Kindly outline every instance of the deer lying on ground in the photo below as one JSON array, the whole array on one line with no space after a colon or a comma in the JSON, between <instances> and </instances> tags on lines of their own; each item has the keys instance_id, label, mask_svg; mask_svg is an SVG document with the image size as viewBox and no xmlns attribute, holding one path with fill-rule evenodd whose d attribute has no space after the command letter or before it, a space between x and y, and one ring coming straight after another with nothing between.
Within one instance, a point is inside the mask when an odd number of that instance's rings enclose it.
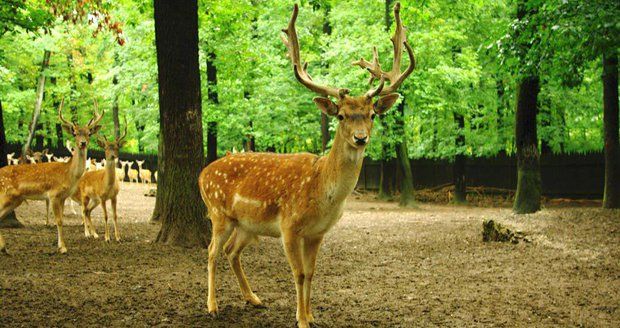
<instances>
[{"instance_id":1,"label":"deer lying on ground","mask_svg":"<svg viewBox=\"0 0 620 328\"><path fill-rule=\"evenodd\" d=\"M101 128L99 124L104 114L97 114L97 106L95 101L95 115L86 126L79 126L64 119L62 115L62 108L64 101L61 101L58 111L59 118L65 131L74 136L77 146L71 161L67 163L44 163L28 165L7 166L0 169L0 221L8 213L28 199L50 199L56 221L58 236L58 250L61 254L67 252L63 236L62 225L64 202L76 189L80 178L84 172L86 155L90 136L96 133ZM4 240L0 234L0 252L6 252L6 246Z\"/></svg>"},{"instance_id":2,"label":"deer lying on ground","mask_svg":"<svg viewBox=\"0 0 620 328\"><path fill-rule=\"evenodd\" d=\"M127 131L127 124L125 124L125 130L123 134L120 138L113 141L108 141L105 137L101 138L97 137L97 144L105 150L105 166L103 170L97 170L86 172L80 179L77 189L71 197L75 201L81 204L82 210L82 216L84 224L84 233L86 237L99 238L92 224L91 217L92 212L100 203L104 214L105 226L105 241L109 242L110 238L109 234L108 217L106 203L110 199L113 214L114 226L114 232L116 241L120 241L120 237L117 224L117 196L120 189L119 182L116 176L116 172L115 161L118 157L119 149L124 145L124 141Z\"/></svg>"},{"instance_id":3,"label":"deer lying on ground","mask_svg":"<svg viewBox=\"0 0 620 328\"><path fill-rule=\"evenodd\" d=\"M387 72L381 70L375 50L373 64L362 59L357 64L368 69L373 79L381 80L378 87L360 96L348 96L348 90L318 85L309 77L305 66L301 65L299 47L295 26L298 10L296 4L283 40L288 50L295 76L302 85L322 96L314 98L317 107L326 114L337 117L339 122L331 152L321 157L309 153L291 154L256 153L234 154L221 158L203 169L199 177L199 187L202 198L208 209L212 227L212 237L208 252L208 311L215 314L218 310L215 294L216 258L223 246L238 281L243 298L251 304L260 305L261 301L251 289L244 273L240 260L241 251L260 236L281 237L287 257L293 273L297 297L297 309L296 316L299 327L307 327L314 321L310 305L311 283L315 270L317 254L325 233L341 218L345 200L355 187L361 170L365 147L368 143L375 116L385 113L400 97L395 91L413 70L415 65L413 51L406 41L405 33L399 14L400 4L394 6L396 29L393 39L394 55L392 70ZM403 46L407 51L410 64L404 72L400 71ZM334 103L328 96L338 99ZM377 95L382 97L372 102ZM385 80L391 83L385 87Z\"/></svg>"},{"instance_id":4,"label":"deer lying on ground","mask_svg":"<svg viewBox=\"0 0 620 328\"><path fill-rule=\"evenodd\" d=\"M142 167L144 163L144 161L136 161L137 164L139 168L139 172L140 180L141 178L143 184L150 184L151 182L152 172L149 170Z\"/></svg>"}]
</instances>

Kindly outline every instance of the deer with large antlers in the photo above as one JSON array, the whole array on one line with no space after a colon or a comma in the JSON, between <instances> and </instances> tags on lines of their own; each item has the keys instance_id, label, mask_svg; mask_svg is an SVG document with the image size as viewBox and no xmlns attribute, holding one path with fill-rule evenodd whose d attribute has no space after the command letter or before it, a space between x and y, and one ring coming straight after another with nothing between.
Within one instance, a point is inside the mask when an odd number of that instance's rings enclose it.
<instances>
[{"instance_id":1,"label":"deer with large antlers","mask_svg":"<svg viewBox=\"0 0 620 328\"><path fill-rule=\"evenodd\" d=\"M105 241L109 243L110 239L106 202L110 200L113 215L114 225L114 232L116 241L120 241L120 236L117 224L117 196L120 189L119 182L116 176L116 160L118 157L119 149L123 147L124 143L124 139L127 133L127 123L125 119L125 128L123 133L119 138L109 142L106 137L96 139L98 145L105 150L105 166L103 170L94 170L86 172L80 179L77 190L72 194L71 199L81 204L82 210L82 216L84 224L84 232L86 237L99 238L92 224L91 215L92 212L100 203L104 214L105 230Z\"/></svg>"},{"instance_id":2,"label":"deer with large antlers","mask_svg":"<svg viewBox=\"0 0 620 328\"><path fill-rule=\"evenodd\" d=\"M95 101L95 114L86 126L81 126L63 119L62 112L63 100L59 106L58 113L63 129L74 137L77 146L71 159L67 164L58 162L11 166L0 168L0 221L8 213L28 199L49 199L51 203L56 222L58 237L58 252L67 253L62 231L63 227L62 223L64 202L76 189L79 180L84 172L86 155L90 136L96 133L101 127L99 123L103 116L103 112L99 115ZM0 234L0 252L6 252L6 246L4 240Z\"/></svg>"},{"instance_id":3,"label":"deer with large antlers","mask_svg":"<svg viewBox=\"0 0 620 328\"><path fill-rule=\"evenodd\" d=\"M369 141L374 117L384 113L399 99L399 94L394 93L413 70L415 63L413 51L406 41L405 32L399 15L400 5L394 7L396 31L392 40L394 47L394 61L392 70L388 72L381 70L375 51L374 64L362 60L359 65L369 70L372 76L380 81L377 87L360 96L350 96L348 89L336 88L320 85L313 81L306 69L307 65L301 65L299 45L295 27L299 6L294 7L292 17L282 39L288 50L295 77L302 85L321 96L313 99L317 107L326 114L337 117L339 122L332 148L327 155L320 157L309 153L289 154L255 153L231 154L212 163L200 172L199 185L202 198L208 209L213 231L208 253L208 311L215 314L218 310L215 294L216 257L223 248L238 281L243 298L251 304L260 305L261 301L250 288L240 261L240 255L243 249L260 236L282 237L286 255L293 273L297 297L297 309L296 316L299 327L308 327L314 320L310 307L311 287L318 252L325 233L342 217L345 200L353 190L360 174L365 148ZM409 66L404 72L400 72L400 63L403 46L409 57Z\"/></svg>"}]
</instances>

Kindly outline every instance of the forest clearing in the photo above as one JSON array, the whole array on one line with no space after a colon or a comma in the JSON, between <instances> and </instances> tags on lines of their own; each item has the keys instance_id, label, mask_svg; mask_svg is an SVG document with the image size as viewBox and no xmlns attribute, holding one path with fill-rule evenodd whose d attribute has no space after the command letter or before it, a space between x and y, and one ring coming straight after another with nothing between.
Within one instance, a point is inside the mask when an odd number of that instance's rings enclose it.
<instances>
[{"instance_id":1,"label":"forest clearing","mask_svg":"<svg viewBox=\"0 0 620 328\"><path fill-rule=\"evenodd\" d=\"M317 308L315 316L320 327L505 326L579 326L616 327L620 322L620 223L613 212L591 207L551 207L525 217L512 214L510 208L485 208L453 205L425 204L418 209L399 209L396 203L375 201L372 194L350 198L343 218L326 237L318 262L317 283L314 295ZM212 318L206 312L207 250L163 246L154 242L159 226L148 222L155 198L142 196L148 189L141 185L124 183L119 201L122 243L83 238L81 220L67 209L67 241L76 257L57 255L53 244L55 229L44 226L44 202L31 202L16 211L28 229L12 229L7 238L11 245L11 257L0 257L0 326L135 326L290 327L295 318L291 310L295 300L285 255L277 239L263 238L244 253L242 260L255 291L264 300L265 308L254 308L241 300L236 281L227 262L219 266L220 314ZM482 243L481 226L484 219L494 219L527 233L532 243ZM97 230L102 234L102 213L98 209L93 216Z\"/></svg>"}]
</instances>

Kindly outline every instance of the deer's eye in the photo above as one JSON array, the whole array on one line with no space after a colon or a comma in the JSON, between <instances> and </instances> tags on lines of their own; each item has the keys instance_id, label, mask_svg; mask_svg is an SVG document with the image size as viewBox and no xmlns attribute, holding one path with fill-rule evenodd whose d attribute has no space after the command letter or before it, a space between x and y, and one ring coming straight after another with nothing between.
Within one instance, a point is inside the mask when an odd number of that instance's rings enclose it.
<instances>
[{"instance_id":1,"label":"deer's eye","mask_svg":"<svg viewBox=\"0 0 620 328\"><path fill-rule=\"evenodd\" d=\"M344 116L340 114L338 115L337 116L338 120L340 121L344 120Z\"/></svg>"}]
</instances>

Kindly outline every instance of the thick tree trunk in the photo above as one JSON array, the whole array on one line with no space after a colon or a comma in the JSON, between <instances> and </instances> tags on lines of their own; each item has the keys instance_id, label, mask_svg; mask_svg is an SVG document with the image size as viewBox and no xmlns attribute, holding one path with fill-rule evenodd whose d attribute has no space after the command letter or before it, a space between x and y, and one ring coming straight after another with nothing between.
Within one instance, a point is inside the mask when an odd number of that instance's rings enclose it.
<instances>
[{"instance_id":1,"label":"thick tree trunk","mask_svg":"<svg viewBox=\"0 0 620 328\"><path fill-rule=\"evenodd\" d=\"M216 107L219 103L219 96L217 90L217 68L215 65L216 54L213 52L209 52L207 56L207 69L208 91L208 98ZM216 121L207 122L207 164L211 163L217 159L217 143L218 125Z\"/></svg>"},{"instance_id":2,"label":"thick tree trunk","mask_svg":"<svg viewBox=\"0 0 620 328\"><path fill-rule=\"evenodd\" d=\"M406 134L404 130L405 124L404 119L405 99L403 98L397 109L395 124L395 132L402 137L401 141L396 144L397 160L399 170L401 173L400 190L401 194L400 199L399 206L413 208L417 207L414 195L413 179L407 145Z\"/></svg>"},{"instance_id":3,"label":"thick tree trunk","mask_svg":"<svg viewBox=\"0 0 620 328\"><path fill-rule=\"evenodd\" d=\"M466 157L461 151L465 144L464 125L464 116L457 113L453 113L454 119L458 127L458 133L455 139L455 144L458 151L454 158L453 169L453 181L455 189L453 202L459 204L466 203L466 181L465 177L466 171Z\"/></svg>"},{"instance_id":4,"label":"thick tree trunk","mask_svg":"<svg viewBox=\"0 0 620 328\"><path fill-rule=\"evenodd\" d=\"M537 100L540 89L538 76L530 76L522 79L519 83L517 93L516 124L515 134L516 140L517 157L518 179L517 188L513 208L514 212L520 214L529 213L533 213L540 210L541 202L541 184L537 130Z\"/></svg>"},{"instance_id":5,"label":"thick tree trunk","mask_svg":"<svg viewBox=\"0 0 620 328\"><path fill-rule=\"evenodd\" d=\"M605 182L603 208L620 208L620 151L619 128L619 111L618 88L618 57L616 51L603 55L603 70L602 79L603 83L604 113L604 132L605 172Z\"/></svg>"},{"instance_id":6,"label":"thick tree trunk","mask_svg":"<svg viewBox=\"0 0 620 328\"><path fill-rule=\"evenodd\" d=\"M321 138L322 152L325 153L327 149L327 146L331 138L330 132L329 129L329 117L325 113L321 112Z\"/></svg>"},{"instance_id":7,"label":"thick tree trunk","mask_svg":"<svg viewBox=\"0 0 620 328\"><path fill-rule=\"evenodd\" d=\"M8 166L7 157L7 144L4 125L2 103L0 99L0 167ZM3 218L5 219L0 219L0 228L18 228L23 226L16 218L15 213L12 211Z\"/></svg>"},{"instance_id":8,"label":"thick tree trunk","mask_svg":"<svg viewBox=\"0 0 620 328\"><path fill-rule=\"evenodd\" d=\"M45 49L43 59L40 70L40 75L38 79L37 92L37 96L35 106L32 117L31 122L29 126L29 133L26 141L23 147L22 151L22 155L30 153L30 146L34 137L35 131L39 126L38 121L41 111L45 87L46 76L45 75L45 71L49 65L50 58L51 52Z\"/></svg>"},{"instance_id":9,"label":"thick tree trunk","mask_svg":"<svg viewBox=\"0 0 620 328\"><path fill-rule=\"evenodd\" d=\"M198 191L198 177L204 165L204 155L199 65L198 58L198 33L197 0L170 1L154 0L155 29L158 71L160 118L160 133L158 187L156 206L153 215L163 223L156 242L184 246L208 246L211 226L206 217L206 209Z\"/></svg>"}]
</instances>

